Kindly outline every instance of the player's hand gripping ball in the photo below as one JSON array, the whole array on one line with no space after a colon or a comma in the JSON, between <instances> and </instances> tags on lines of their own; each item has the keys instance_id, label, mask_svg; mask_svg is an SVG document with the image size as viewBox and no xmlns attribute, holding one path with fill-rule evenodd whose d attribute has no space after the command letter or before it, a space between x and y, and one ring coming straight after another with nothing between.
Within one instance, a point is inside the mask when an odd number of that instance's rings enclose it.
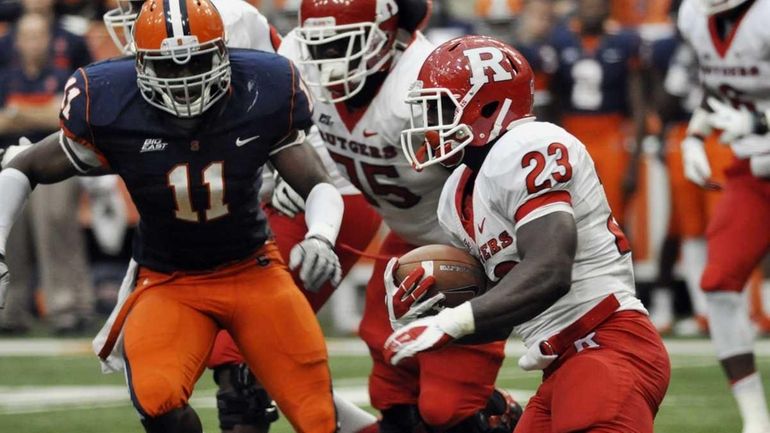
<instances>
[{"instance_id":1,"label":"player's hand gripping ball","mask_svg":"<svg viewBox=\"0 0 770 433\"><path fill-rule=\"evenodd\" d=\"M392 327L396 330L417 319L439 312L444 308L456 306L484 292L487 281L482 267L478 261L466 251L448 245L428 245L413 250L399 258L392 258L387 265L384 275L386 291L386 302Z\"/></svg>"}]
</instances>

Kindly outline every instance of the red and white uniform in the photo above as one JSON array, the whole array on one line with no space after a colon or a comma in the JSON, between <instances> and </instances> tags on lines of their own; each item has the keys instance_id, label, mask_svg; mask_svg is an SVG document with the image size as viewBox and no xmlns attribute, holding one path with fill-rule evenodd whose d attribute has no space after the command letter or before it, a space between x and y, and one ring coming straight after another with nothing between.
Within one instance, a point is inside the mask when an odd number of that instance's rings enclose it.
<instances>
[{"instance_id":1,"label":"red and white uniform","mask_svg":"<svg viewBox=\"0 0 770 433\"><path fill-rule=\"evenodd\" d=\"M355 186L382 217L391 230L378 253L385 258L377 260L367 290L366 306L360 329L361 336L370 348L374 363L369 385L372 406L381 410L400 404L417 404L425 422L432 426L450 426L472 415L486 405L503 359L503 342L480 346L454 347L434 353L427 353L395 367L384 361L382 353L384 342L392 331L386 308L383 276L388 258L402 255L418 246L429 244L448 244L451 240L438 224L436 210L443 185L450 172L438 165L417 173L403 156L399 141L399 134L409 122L411 110L404 100L424 60L435 47L418 32L413 42L402 52L396 54L395 63L377 94L365 110L350 114L343 103L333 104L315 103L314 120L320 136L340 172ZM296 59L299 54L293 33L288 33L281 46L280 54ZM300 67L300 73L309 80L314 80L317 69ZM346 225L343 220L340 237L350 231L361 231L359 224ZM345 215L353 211L346 207Z\"/></svg>"},{"instance_id":2,"label":"red and white uniform","mask_svg":"<svg viewBox=\"0 0 770 433\"><path fill-rule=\"evenodd\" d=\"M466 248L483 263L488 279L497 282L521 260L516 245L516 230L525 224L553 212L567 212L575 216L579 240L572 272L572 289L548 309L535 318L516 327L514 331L523 338L527 347L556 333L579 318L608 295L614 294L620 303L620 310L634 310L647 313L641 302L635 296L633 268L628 242L614 221L602 187L589 154L579 140L558 126L526 118L519 121L494 145L475 179L472 199L473 221L462 221L462 193L473 172L465 166L456 169L445 184L439 208L439 219L444 229L453 234L455 244Z\"/></svg>"},{"instance_id":3,"label":"red and white uniform","mask_svg":"<svg viewBox=\"0 0 770 433\"><path fill-rule=\"evenodd\" d=\"M271 52L276 52L281 41L280 36L275 29L259 11L256 7L244 1L224 0L211 0L220 14L225 25L227 47L233 48L243 48L254 49Z\"/></svg>"},{"instance_id":4,"label":"red and white uniform","mask_svg":"<svg viewBox=\"0 0 770 433\"><path fill-rule=\"evenodd\" d=\"M476 176L466 165L458 167L446 182L439 206L439 217L442 227L452 234L456 245L463 246L483 263L488 278L496 283L509 272L516 272L515 266L521 259L517 249L516 234L518 229L532 221L555 212L565 212L574 216L578 237L570 291L545 311L534 318L515 327L514 332L523 338L529 348L547 340L560 356L545 371L545 381L530 401L516 432L544 431L555 432L587 431L602 425L609 432L652 432L652 416L665 395L669 377L668 357L642 303L636 298L630 247L612 215L592 160L585 147L579 140L556 125L525 118L510 124L508 131L493 146ZM584 330L567 338L576 324Z\"/></svg>"},{"instance_id":5,"label":"red and white uniform","mask_svg":"<svg viewBox=\"0 0 770 433\"><path fill-rule=\"evenodd\" d=\"M678 26L683 37L695 50L698 61L701 81L706 90L737 107L744 106L751 110L767 111L770 107L770 31L766 22L770 12L770 0L756 0L736 22L731 31L722 39L716 30L716 18L703 11L695 0L685 0L680 9ZM723 189L724 193L717 205L707 230L708 258L701 284L705 291L727 290L741 292L750 274L770 247L770 228L762 222L770 218L770 181L752 176L747 159L741 159L740 149L765 148L769 135L748 135L730 144L738 158L724 171L727 179Z\"/></svg>"}]
</instances>

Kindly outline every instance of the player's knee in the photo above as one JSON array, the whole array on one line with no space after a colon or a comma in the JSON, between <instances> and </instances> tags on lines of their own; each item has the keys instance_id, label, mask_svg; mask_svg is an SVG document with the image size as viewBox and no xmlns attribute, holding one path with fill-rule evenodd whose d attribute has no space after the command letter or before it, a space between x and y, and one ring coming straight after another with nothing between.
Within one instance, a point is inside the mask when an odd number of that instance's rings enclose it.
<instances>
[{"instance_id":1,"label":"player's knee","mask_svg":"<svg viewBox=\"0 0 770 433\"><path fill-rule=\"evenodd\" d=\"M142 419L142 424L147 433L202 433L202 426L196 412L188 406L172 409L165 413L151 416L147 416Z\"/></svg>"},{"instance_id":2,"label":"player's knee","mask_svg":"<svg viewBox=\"0 0 770 433\"><path fill-rule=\"evenodd\" d=\"M443 399L435 395L433 397L427 398L420 398L419 405L419 412L424 423L434 429L441 430L445 430L456 425L469 416L470 413L459 411L459 402L453 401L445 395Z\"/></svg>"},{"instance_id":3,"label":"player's knee","mask_svg":"<svg viewBox=\"0 0 770 433\"><path fill-rule=\"evenodd\" d=\"M181 386L175 384L164 375L157 373L147 374L140 378L132 377L131 387L135 397L134 402L140 413L149 417L159 416L184 406L187 402Z\"/></svg>"},{"instance_id":4,"label":"player's knee","mask_svg":"<svg viewBox=\"0 0 770 433\"><path fill-rule=\"evenodd\" d=\"M221 366L215 369L214 377L219 387L216 397L220 426L221 430L233 430L236 425L249 426L265 429L278 418L277 408L268 394L257 382L253 375L245 364Z\"/></svg>"}]
</instances>

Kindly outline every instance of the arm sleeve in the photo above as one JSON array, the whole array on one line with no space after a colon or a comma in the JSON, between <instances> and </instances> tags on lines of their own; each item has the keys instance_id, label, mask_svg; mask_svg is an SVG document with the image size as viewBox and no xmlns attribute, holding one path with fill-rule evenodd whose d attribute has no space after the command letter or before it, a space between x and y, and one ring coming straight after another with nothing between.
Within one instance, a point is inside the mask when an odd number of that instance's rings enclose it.
<instances>
[{"instance_id":1,"label":"arm sleeve","mask_svg":"<svg viewBox=\"0 0 770 433\"><path fill-rule=\"evenodd\" d=\"M65 153L77 170L84 174L96 167L110 168L107 159L95 144L95 137L90 122L90 99L87 75L82 68L76 71L67 82L64 89L64 95L59 117L61 126L60 143Z\"/></svg>"},{"instance_id":2,"label":"arm sleeve","mask_svg":"<svg viewBox=\"0 0 770 433\"><path fill-rule=\"evenodd\" d=\"M511 158L502 158L496 162L496 168L492 176L492 183L497 190L493 196L502 198L497 204L500 212L513 220L515 231L529 222L554 212L566 212L574 215L572 204L572 187L576 173L579 147L557 142L545 143L533 146L521 146L509 154Z\"/></svg>"}]
</instances>

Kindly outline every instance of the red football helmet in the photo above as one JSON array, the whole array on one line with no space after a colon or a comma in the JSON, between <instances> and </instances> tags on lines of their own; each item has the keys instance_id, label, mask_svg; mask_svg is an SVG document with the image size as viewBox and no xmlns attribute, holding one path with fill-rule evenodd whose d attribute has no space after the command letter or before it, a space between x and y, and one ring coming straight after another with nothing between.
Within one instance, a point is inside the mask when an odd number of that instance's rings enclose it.
<instances>
[{"instance_id":1,"label":"red football helmet","mask_svg":"<svg viewBox=\"0 0 770 433\"><path fill-rule=\"evenodd\" d=\"M492 38L483 36L465 36L448 41L436 48L424 62L406 100L412 109L411 127L401 133L401 144L405 155L416 170L438 163L450 166L458 164L462 159L462 153L465 146L483 146L498 138L513 121L531 116L534 96L534 74L525 58L516 50L504 43Z\"/></svg>"},{"instance_id":2,"label":"red football helmet","mask_svg":"<svg viewBox=\"0 0 770 433\"><path fill-rule=\"evenodd\" d=\"M194 117L203 113L225 95L229 86L231 74L228 52L225 43L225 31L223 22L217 10L210 0L146 0L134 24L134 39L136 50L137 81L142 95L147 102L160 109L180 117Z\"/></svg>"},{"instance_id":3,"label":"red football helmet","mask_svg":"<svg viewBox=\"0 0 770 433\"><path fill-rule=\"evenodd\" d=\"M299 26L296 31L297 38L301 51L301 57L297 63L314 67L319 71L317 76L305 76L305 81L315 92L317 97L324 102L334 103L346 100L358 93L363 87L367 76L388 67L395 51L395 41L398 25L398 6L395 0L302 0L299 13Z\"/></svg>"}]
</instances>

